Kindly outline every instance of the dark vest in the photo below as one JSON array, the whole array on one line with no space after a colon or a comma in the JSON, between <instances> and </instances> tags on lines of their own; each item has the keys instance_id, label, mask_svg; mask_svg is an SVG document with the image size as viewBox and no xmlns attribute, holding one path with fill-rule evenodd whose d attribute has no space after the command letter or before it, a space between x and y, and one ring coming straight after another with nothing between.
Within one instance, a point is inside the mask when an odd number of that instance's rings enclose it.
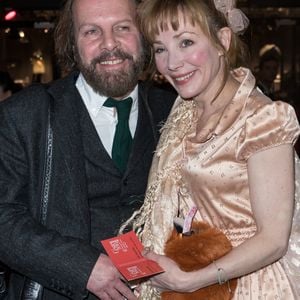
<instances>
[{"instance_id":1,"label":"dark vest","mask_svg":"<svg viewBox=\"0 0 300 300\"><path fill-rule=\"evenodd\" d=\"M121 224L130 217L134 210L140 207L143 202L149 167L151 163L153 149L149 148L147 158L138 162L144 166L137 167L134 172L121 174L106 151L98 135L86 108L81 102L80 116L81 120L81 131L85 160L85 166L91 221L91 241L92 245L102 250L100 240L112 237L116 235ZM107 166L104 171L102 163L111 164L111 172L107 171Z\"/></svg>"}]
</instances>

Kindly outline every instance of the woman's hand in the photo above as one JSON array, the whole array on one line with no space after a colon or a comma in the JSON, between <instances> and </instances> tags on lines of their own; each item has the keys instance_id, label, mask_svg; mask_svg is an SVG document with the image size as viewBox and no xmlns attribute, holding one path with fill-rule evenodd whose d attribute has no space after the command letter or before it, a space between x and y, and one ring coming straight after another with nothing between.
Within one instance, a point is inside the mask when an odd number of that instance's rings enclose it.
<instances>
[{"instance_id":1,"label":"woman's hand","mask_svg":"<svg viewBox=\"0 0 300 300\"><path fill-rule=\"evenodd\" d=\"M176 263L171 259L163 255L159 255L151 251L143 251L143 256L148 259L156 262L166 271L162 273L152 277L150 280L153 287L157 288L162 291L166 291L170 290L180 292L190 292L194 290L191 285L192 277L189 275L194 272L186 272L182 271Z\"/></svg>"}]
</instances>

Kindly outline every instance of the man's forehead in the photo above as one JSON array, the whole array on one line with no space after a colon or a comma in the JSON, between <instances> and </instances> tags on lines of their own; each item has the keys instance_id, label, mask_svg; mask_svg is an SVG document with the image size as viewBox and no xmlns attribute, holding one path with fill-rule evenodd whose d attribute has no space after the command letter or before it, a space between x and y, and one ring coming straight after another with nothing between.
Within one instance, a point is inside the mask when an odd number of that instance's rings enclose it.
<instances>
[{"instance_id":1,"label":"man's forehead","mask_svg":"<svg viewBox=\"0 0 300 300\"><path fill-rule=\"evenodd\" d=\"M123 18L127 16L130 18L135 19L136 13L136 9L135 0L75 0L73 6L73 15L75 19L79 19L87 17L100 17L106 19L110 17L119 18L119 17Z\"/></svg>"}]
</instances>

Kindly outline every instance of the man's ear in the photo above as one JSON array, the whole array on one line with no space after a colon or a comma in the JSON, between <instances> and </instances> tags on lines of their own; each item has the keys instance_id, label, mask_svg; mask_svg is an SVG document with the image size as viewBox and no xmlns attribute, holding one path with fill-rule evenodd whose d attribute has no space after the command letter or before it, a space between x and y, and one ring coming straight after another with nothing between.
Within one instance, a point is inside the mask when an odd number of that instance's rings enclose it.
<instances>
[{"instance_id":1,"label":"man's ear","mask_svg":"<svg viewBox=\"0 0 300 300\"><path fill-rule=\"evenodd\" d=\"M218 32L218 37L225 50L228 51L230 46L231 41L232 33L231 29L228 27L222 27Z\"/></svg>"}]
</instances>

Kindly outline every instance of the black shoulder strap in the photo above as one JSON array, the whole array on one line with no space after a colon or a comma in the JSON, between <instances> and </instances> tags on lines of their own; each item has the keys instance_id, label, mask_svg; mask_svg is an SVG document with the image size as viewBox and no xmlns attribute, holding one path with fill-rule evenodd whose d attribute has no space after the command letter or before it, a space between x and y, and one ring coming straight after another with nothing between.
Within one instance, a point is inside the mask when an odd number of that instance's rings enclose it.
<instances>
[{"instance_id":1,"label":"black shoulder strap","mask_svg":"<svg viewBox=\"0 0 300 300\"><path fill-rule=\"evenodd\" d=\"M51 123L52 125L53 110L53 106L54 106L52 97L50 95L49 100L49 104L47 122L46 142L44 162L44 171L42 183L41 203L40 208L40 217L39 217L41 224L45 225L46 224L50 185L52 169L53 137L53 133ZM22 291L21 300L41 300L43 296L43 286L36 282L28 278L25 278L23 289Z\"/></svg>"}]
</instances>

